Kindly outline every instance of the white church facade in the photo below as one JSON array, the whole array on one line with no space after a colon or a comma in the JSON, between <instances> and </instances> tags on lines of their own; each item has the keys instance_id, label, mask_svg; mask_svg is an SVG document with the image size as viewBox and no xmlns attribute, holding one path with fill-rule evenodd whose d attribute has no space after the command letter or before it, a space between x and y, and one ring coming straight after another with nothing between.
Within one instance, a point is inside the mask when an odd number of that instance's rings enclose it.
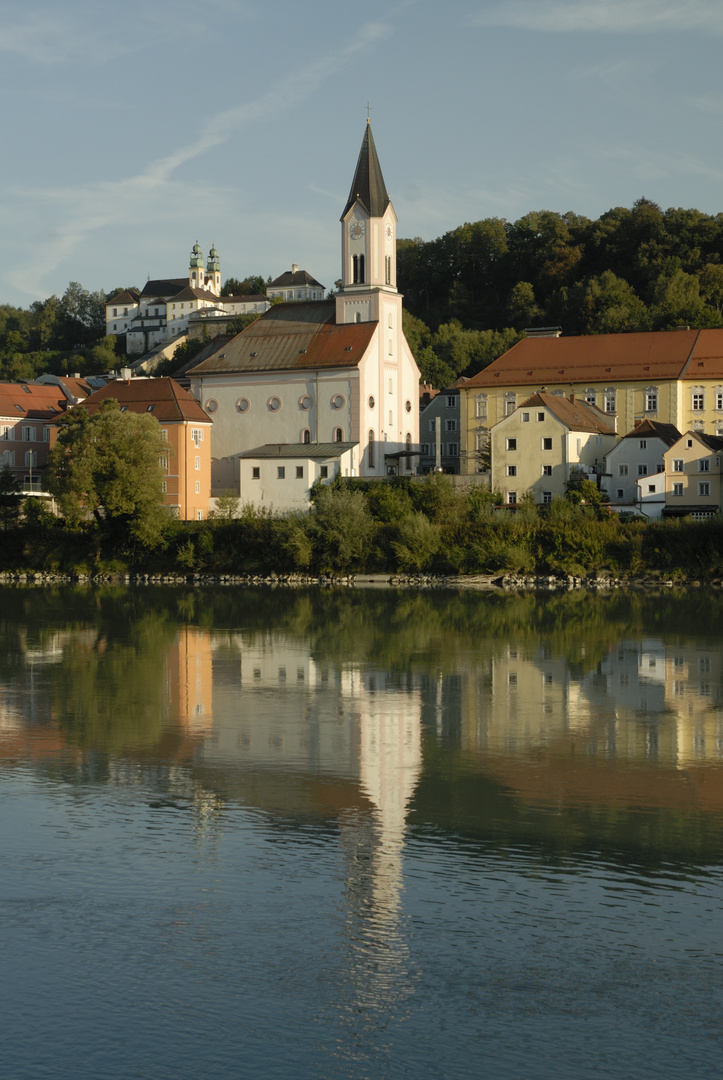
<instances>
[{"instance_id":1,"label":"white church facade","mask_svg":"<svg viewBox=\"0 0 723 1080\"><path fill-rule=\"evenodd\" d=\"M336 474L370 477L414 472L419 438L418 397L419 371L402 330L402 298L396 287L396 216L385 186L371 131L367 123L351 190L341 218L342 286L335 299L277 304L237 336L224 343L188 372L193 394L213 419L212 496L230 490L240 494L244 502L285 510L307 505L313 479L332 480Z\"/></svg>"}]
</instances>

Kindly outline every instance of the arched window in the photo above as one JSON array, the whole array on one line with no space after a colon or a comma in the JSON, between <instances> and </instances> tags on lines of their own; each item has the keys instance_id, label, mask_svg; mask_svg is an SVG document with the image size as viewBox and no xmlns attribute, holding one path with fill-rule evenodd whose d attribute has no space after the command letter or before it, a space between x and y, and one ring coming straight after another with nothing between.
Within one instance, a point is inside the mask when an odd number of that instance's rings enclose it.
<instances>
[{"instance_id":1,"label":"arched window","mask_svg":"<svg viewBox=\"0 0 723 1080\"><path fill-rule=\"evenodd\" d=\"M385 260L385 282L387 285L391 285L391 257L386 255Z\"/></svg>"},{"instance_id":2,"label":"arched window","mask_svg":"<svg viewBox=\"0 0 723 1080\"><path fill-rule=\"evenodd\" d=\"M488 396L485 394L478 394L475 399L476 418L480 420L487 420L488 414Z\"/></svg>"},{"instance_id":3,"label":"arched window","mask_svg":"<svg viewBox=\"0 0 723 1080\"><path fill-rule=\"evenodd\" d=\"M370 428L368 435L368 462L369 468L375 468L375 437L374 430Z\"/></svg>"},{"instance_id":4,"label":"arched window","mask_svg":"<svg viewBox=\"0 0 723 1080\"><path fill-rule=\"evenodd\" d=\"M393 411L389 409L389 426L390 430L392 428L394 423L393 416Z\"/></svg>"},{"instance_id":5,"label":"arched window","mask_svg":"<svg viewBox=\"0 0 723 1080\"><path fill-rule=\"evenodd\" d=\"M405 438L405 444L407 451L411 451L412 443L412 435L408 432ZM408 470L412 468L411 459L409 456L406 459L406 466Z\"/></svg>"},{"instance_id":6,"label":"arched window","mask_svg":"<svg viewBox=\"0 0 723 1080\"><path fill-rule=\"evenodd\" d=\"M394 392L393 386L393 382L392 378L389 378L388 383L388 391L390 395Z\"/></svg>"},{"instance_id":7,"label":"arched window","mask_svg":"<svg viewBox=\"0 0 723 1080\"><path fill-rule=\"evenodd\" d=\"M352 256L353 282L355 284L360 284L365 282L365 259L363 254Z\"/></svg>"},{"instance_id":8,"label":"arched window","mask_svg":"<svg viewBox=\"0 0 723 1080\"><path fill-rule=\"evenodd\" d=\"M355 316L355 323L361 323L362 319L361 318L361 312L356 311Z\"/></svg>"},{"instance_id":9,"label":"arched window","mask_svg":"<svg viewBox=\"0 0 723 1080\"><path fill-rule=\"evenodd\" d=\"M391 328L393 327L393 320L392 313L389 313L388 318L388 327Z\"/></svg>"},{"instance_id":10,"label":"arched window","mask_svg":"<svg viewBox=\"0 0 723 1080\"><path fill-rule=\"evenodd\" d=\"M393 340L390 338L388 342L388 349L389 355L393 355Z\"/></svg>"},{"instance_id":11,"label":"arched window","mask_svg":"<svg viewBox=\"0 0 723 1080\"><path fill-rule=\"evenodd\" d=\"M335 429L334 440L336 442L343 442L343 429L339 427Z\"/></svg>"},{"instance_id":12,"label":"arched window","mask_svg":"<svg viewBox=\"0 0 723 1080\"><path fill-rule=\"evenodd\" d=\"M311 444L311 433L309 429L304 429L302 436L302 444Z\"/></svg>"}]
</instances>

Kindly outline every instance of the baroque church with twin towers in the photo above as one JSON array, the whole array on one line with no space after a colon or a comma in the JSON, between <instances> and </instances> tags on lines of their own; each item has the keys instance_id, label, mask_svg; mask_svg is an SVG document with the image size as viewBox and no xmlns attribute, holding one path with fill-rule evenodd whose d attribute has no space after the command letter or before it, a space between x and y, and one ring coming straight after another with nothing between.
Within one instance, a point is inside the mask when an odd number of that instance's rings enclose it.
<instances>
[{"instance_id":1,"label":"baroque church with twin towers","mask_svg":"<svg viewBox=\"0 0 723 1080\"><path fill-rule=\"evenodd\" d=\"M192 393L212 420L212 496L236 491L244 503L284 510L308 506L310 487L317 481L331 481L335 475L370 477L414 472L419 436L419 370L402 330L402 298L396 287L397 217L387 191L368 119L350 191L341 216L341 286L334 298L275 304L239 335L214 341L187 372Z\"/></svg>"}]
</instances>

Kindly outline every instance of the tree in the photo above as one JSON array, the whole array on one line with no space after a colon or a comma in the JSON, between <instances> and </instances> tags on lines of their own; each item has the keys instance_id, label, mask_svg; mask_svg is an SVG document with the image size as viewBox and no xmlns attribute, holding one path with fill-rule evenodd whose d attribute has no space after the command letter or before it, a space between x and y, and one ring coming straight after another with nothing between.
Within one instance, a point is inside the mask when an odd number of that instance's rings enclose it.
<instances>
[{"instance_id":1,"label":"tree","mask_svg":"<svg viewBox=\"0 0 723 1080\"><path fill-rule=\"evenodd\" d=\"M72 349L78 346L88 345L105 336L105 306L106 296L103 291L89 292L76 282L70 282L59 303L58 316L56 323L56 338L61 348Z\"/></svg>"},{"instance_id":2,"label":"tree","mask_svg":"<svg viewBox=\"0 0 723 1080\"><path fill-rule=\"evenodd\" d=\"M160 541L168 515L163 503L161 459L169 453L168 443L163 440L158 422L150 415L121 412L117 401L108 398L95 413L88 413L81 405L70 410L63 419L57 442L50 452L46 478L48 489L57 498L63 514L70 523L77 524L89 517L122 537L150 547Z\"/></svg>"},{"instance_id":3,"label":"tree","mask_svg":"<svg viewBox=\"0 0 723 1080\"><path fill-rule=\"evenodd\" d=\"M4 531L11 528L17 523L22 503L21 487L17 479L7 464L0 471L0 525Z\"/></svg>"},{"instance_id":4,"label":"tree","mask_svg":"<svg viewBox=\"0 0 723 1080\"><path fill-rule=\"evenodd\" d=\"M221 291L221 296L233 296L266 295L266 282L262 275L251 275L242 280L232 277L226 279Z\"/></svg>"}]
</instances>

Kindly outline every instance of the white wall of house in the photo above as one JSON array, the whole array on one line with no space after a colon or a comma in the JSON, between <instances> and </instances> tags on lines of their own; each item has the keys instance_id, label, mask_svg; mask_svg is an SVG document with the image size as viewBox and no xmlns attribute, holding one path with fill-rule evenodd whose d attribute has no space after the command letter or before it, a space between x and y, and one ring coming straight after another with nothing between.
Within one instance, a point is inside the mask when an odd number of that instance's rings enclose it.
<instances>
[{"instance_id":1,"label":"white wall of house","mask_svg":"<svg viewBox=\"0 0 723 1080\"><path fill-rule=\"evenodd\" d=\"M611 502L635 504L638 500L637 484L640 479L664 471L664 455L668 445L660 438L628 435L619 441L607 454L605 460L605 471L601 479L601 489L607 492Z\"/></svg>"},{"instance_id":2,"label":"white wall of house","mask_svg":"<svg viewBox=\"0 0 723 1080\"><path fill-rule=\"evenodd\" d=\"M239 459L239 490L241 502L257 508L263 507L279 512L303 511L308 509L311 489L315 482L331 483L336 475L351 476L359 470L356 461L356 448L347 448L339 457L327 458L312 458L300 447L298 457L243 457Z\"/></svg>"}]
</instances>

